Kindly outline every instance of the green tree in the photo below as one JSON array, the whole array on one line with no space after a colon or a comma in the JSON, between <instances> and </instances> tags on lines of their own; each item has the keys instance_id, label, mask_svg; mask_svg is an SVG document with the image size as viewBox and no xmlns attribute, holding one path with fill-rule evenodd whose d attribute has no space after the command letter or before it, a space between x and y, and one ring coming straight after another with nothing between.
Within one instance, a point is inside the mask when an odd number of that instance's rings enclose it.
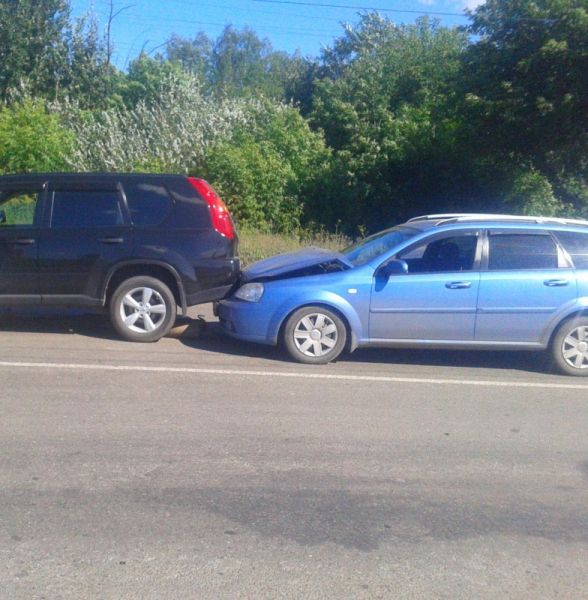
<instances>
[{"instance_id":1,"label":"green tree","mask_svg":"<svg viewBox=\"0 0 588 600\"><path fill-rule=\"evenodd\" d=\"M459 116L455 109L455 82L460 71L460 57L468 43L465 33L439 26L437 22L422 17L415 25L398 25L374 13L363 16L357 28L347 27L343 36L323 56L326 77L317 83L312 115L313 123L324 130L327 142L335 151L331 172L333 178L324 193L316 197L312 209L317 218L326 218L330 228L340 219L348 226L367 225L374 228L417 212L439 209L439 204L450 198L457 202L468 194L470 185L458 144ZM422 206L415 206L415 198ZM457 188L460 194L452 194Z\"/></svg>"},{"instance_id":2,"label":"green tree","mask_svg":"<svg viewBox=\"0 0 588 600\"><path fill-rule=\"evenodd\" d=\"M328 165L328 153L321 135L312 131L296 109L267 101L252 108L250 121L247 126L238 126L232 138L211 148L202 167L203 172L217 188L238 220L243 223L262 231L292 232L299 228L307 198L315 193Z\"/></svg>"},{"instance_id":3,"label":"green tree","mask_svg":"<svg viewBox=\"0 0 588 600\"><path fill-rule=\"evenodd\" d=\"M11 94L45 95L54 97L59 94L67 68L67 49L64 39L69 22L69 4L67 0L0 0L0 100L6 101Z\"/></svg>"},{"instance_id":4,"label":"green tree","mask_svg":"<svg viewBox=\"0 0 588 600\"><path fill-rule=\"evenodd\" d=\"M196 76L203 82L210 80L213 43L211 39L203 32L199 32L193 40L189 40L173 34L166 46L166 53L168 60L174 63L179 63L184 71Z\"/></svg>"},{"instance_id":5,"label":"green tree","mask_svg":"<svg viewBox=\"0 0 588 600\"><path fill-rule=\"evenodd\" d=\"M123 77L114 67L109 64L106 42L100 33L98 23L94 16L79 18L68 31L65 38L68 50L68 59L67 74L64 80L64 93L71 98L78 102L81 107L89 109L102 108L112 103L116 104L122 102L120 96L116 96L116 89Z\"/></svg>"},{"instance_id":6,"label":"green tree","mask_svg":"<svg viewBox=\"0 0 588 600\"><path fill-rule=\"evenodd\" d=\"M473 13L469 31L478 38L464 57L464 89L466 93L465 111L472 128L472 136L482 141L486 156L509 154L514 161L530 163L548 177L557 193L582 206L582 192L575 194L570 190L585 190L588 171L588 0L488 0ZM571 177L575 181L573 185L567 183Z\"/></svg>"},{"instance_id":7,"label":"green tree","mask_svg":"<svg viewBox=\"0 0 588 600\"><path fill-rule=\"evenodd\" d=\"M514 178L510 192L506 199L505 205L516 213L547 216L556 216L564 212L567 208L555 197L553 189L550 183L546 177L534 169L530 169L521 173L517 173Z\"/></svg>"},{"instance_id":8,"label":"green tree","mask_svg":"<svg viewBox=\"0 0 588 600\"><path fill-rule=\"evenodd\" d=\"M48 114L41 103L27 99L10 107L0 108L0 173L38 172L59 171L67 168L67 160L72 147L73 137L71 133L61 125L57 116Z\"/></svg>"},{"instance_id":9,"label":"green tree","mask_svg":"<svg viewBox=\"0 0 588 600\"><path fill-rule=\"evenodd\" d=\"M299 78L304 75L307 62L298 54L291 56L286 53L275 51L268 40L259 38L255 32L247 28L240 31L228 25L214 43L210 61L210 83L215 92L222 97L255 96L263 95L268 98L289 101L296 91Z\"/></svg>"},{"instance_id":10,"label":"green tree","mask_svg":"<svg viewBox=\"0 0 588 600\"><path fill-rule=\"evenodd\" d=\"M134 107L140 102L151 103L156 102L166 81L187 79L179 64L165 60L160 56L153 58L142 52L138 57L131 62L126 77L120 80L118 91L127 107Z\"/></svg>"}]
</instances>

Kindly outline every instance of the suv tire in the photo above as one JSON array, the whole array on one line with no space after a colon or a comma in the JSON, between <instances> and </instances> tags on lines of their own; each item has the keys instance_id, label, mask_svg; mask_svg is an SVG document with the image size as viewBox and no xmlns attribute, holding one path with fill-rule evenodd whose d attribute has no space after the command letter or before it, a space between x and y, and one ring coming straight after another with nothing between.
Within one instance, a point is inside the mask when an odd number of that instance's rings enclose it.
<instances>
[{"instance_id":1,"label":"suv tire","mask_svg":"<svg viewBox=\"0 0 588 600\"><path fill-rule=\"evenodd\" d=\"M588 317L576 317L565 321L559 327L552 341L551 348L551 352L555 365L560 372L564 374L578 376L588 376Z\"/></svg>"},{"instance_id":2,"label":"suv tire","mask_svg":"<svg viewBox=\"0 0 588 600\"><path fill-rule=\"evenodd\" d=\"M173 294L167 285L158 279L147 276L136 276L122 282L115 291L110 301L110 315L113 326L122 338L129 341L138 342L153 342L157 341L169 333L176 319L177 308L176 301Z\"/></svg>"},{"instance_id":3,"label":"suv tire","mask_svg":"<svg viewBox=\"0 0 588 600\"><path fill-rule=\"evenodd\" d=\"M309 364L326 364L336 359L341 353L345 347L347 335L346 327L341 318L335 313L321 306L306 306L295 311L289 318L284 328L284 334L283 341L286 349L292 358L299 362Z\"/></svg>"}]
</instances>

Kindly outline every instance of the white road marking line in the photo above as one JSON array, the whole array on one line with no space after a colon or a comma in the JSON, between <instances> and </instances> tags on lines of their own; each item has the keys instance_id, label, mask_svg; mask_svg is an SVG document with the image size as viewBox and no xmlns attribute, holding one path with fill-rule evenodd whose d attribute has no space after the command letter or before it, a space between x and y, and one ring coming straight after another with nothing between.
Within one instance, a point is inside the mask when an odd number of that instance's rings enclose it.
<instances>
[{"instance_id":1,"label":"white road marking line","mask_svg":"<svg viewBox=\"0 0 588 600\"><path fill-rule=\"evenodd\" d=\"M284 372L276 371L238 370L206 368L161 367L147 366L70 363L17 362L0 361L0 367L13 368L31 368L73 370L172 373L221 375L238 376L290 378L372 382L448 385L463 385L493 387L504 387L558 389L585 390L588 394L588 385L576 384L537 382L505 381L428 378L359 375L344 375L310 372Z\"/></svg>"}]
</instances>

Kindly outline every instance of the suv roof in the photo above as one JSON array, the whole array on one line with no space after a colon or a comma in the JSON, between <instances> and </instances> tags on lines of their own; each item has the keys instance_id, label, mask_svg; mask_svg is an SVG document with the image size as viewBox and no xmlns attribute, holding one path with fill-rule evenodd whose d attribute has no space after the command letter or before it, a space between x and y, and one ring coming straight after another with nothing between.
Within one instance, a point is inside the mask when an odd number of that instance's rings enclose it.
<instances>
[{"instance_id":1,"label":"suv roof","mask_svg":"<svg viewBox=\"0 0 588 600\"><path fill-rule=\"evenodd\" d=\"M60 173L52 172L50 173L32 173L0 176L0 184L42 183L49 179L56 179L71 182L82 181L86 183L92 182L98 184L102 182L110 182L114 180L130 180L135 179L143 181L151 179L163 180L167 179L186 178L186 175L155 174L135 173L104 173L92 172L84 173L80 172L76 173Z\"/></svg>"}]
</instances>

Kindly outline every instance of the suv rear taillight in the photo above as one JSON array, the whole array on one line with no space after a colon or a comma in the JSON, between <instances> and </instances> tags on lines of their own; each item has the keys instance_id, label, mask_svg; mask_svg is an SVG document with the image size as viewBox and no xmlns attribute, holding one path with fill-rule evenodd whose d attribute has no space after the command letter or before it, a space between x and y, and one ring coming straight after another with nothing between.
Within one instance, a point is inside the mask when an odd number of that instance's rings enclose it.
<instances>
[{"instance_id":1,"label":"suv rear taillight","mask_svg":"<svg viewBox=\"0 0 588 600\"><path fill-rule=\"evenodd\" d=\"M198 193L207 203L210 211L213 228L219 233L229 239L233 239L235 236L234 226L229 212L225 204L216 192L208 182L202 179L187 177L189 183L195 188Z\"/></svg>"}]
</instances>

